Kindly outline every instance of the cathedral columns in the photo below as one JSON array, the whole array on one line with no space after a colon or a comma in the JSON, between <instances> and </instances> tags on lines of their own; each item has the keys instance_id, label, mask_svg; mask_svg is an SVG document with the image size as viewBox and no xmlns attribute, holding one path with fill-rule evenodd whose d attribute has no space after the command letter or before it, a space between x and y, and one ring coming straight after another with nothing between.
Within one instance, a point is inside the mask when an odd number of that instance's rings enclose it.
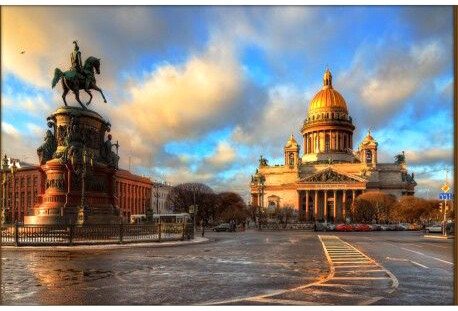
<instances>
[{"instance_id":1,"label":"cathedral columns","mask_svg":"<svg viewBox=\"0 0 458 311\"><path fill-rule=\"evenodd\" d=\"M316 189L315 191L314 208L314 219L317 220L318 218L318 192Z\"/></svg>"},{"instance_id":2,"label":"cathedral columns","mask_svg":"<svg viewBox=\"0 0 458 311\"><path fill-rule=\"evenodd\" d=\"M352 217L354 217L354 210L355 194L355 190L352 190L352 206L351 210L352 214Z\"/></svg>"},{"instance_id":3,"label":"cathedral columns","mask_svg":"<svg viewBox=\"0 0 458 311\"><path fill-rule=\"evenodd\" d=\"M342 205L342 218L344 221L345 223L346 219L346 190L343 190Z\"/></svg>"},{"instance_id":4,"label":"cathedral columns","mask_svg":"<svg viewBox=\"0 0 458 311\"><path fill-rule=\"evenodd\" d=\"M327 219L327 192L328 191L324 190L324 204L323 202L324 210L324 218L326 222Z\"/></svg>"},{"instance_id":5,"label":"cathedral columns","mask_svg":"<svg viewBox=\"0 0 458 311\"><path fill-rule=\"evenodd\" d=\"M337 214L337 199L336 190L334 190L333 193L333 201L334 199L333 206L333 214L334 222L336 222Z\"/></svg>"},{"instance_id":6,"label":"cathedral columns","mask_svg":"<svg viewBox=\"0 0 458 311\"><path fill-rule=\"evenodd\" d=\"M319 133L319 152L324 152L325 150L325 133L321 131Z\"/></svg>"},{"instance_id":7,"label":"cathedral columns","mask_svg":"<svg viewBox=\"0 0 458 311\"><path fill-rule=\"evenodd\" d=\"M305 191L306 195L305 198L306 202L305 207L306 211L305 209L305 220L308 221L309 219L309 190L307 190Z\"/></svg>"}]
</instances>

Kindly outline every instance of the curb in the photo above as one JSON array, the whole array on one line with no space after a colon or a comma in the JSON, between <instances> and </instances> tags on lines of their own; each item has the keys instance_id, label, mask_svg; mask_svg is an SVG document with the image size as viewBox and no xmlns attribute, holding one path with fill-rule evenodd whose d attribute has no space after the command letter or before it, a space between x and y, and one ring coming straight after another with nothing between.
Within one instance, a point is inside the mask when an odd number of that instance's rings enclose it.
<instances>
[{"instance_id":1,"label":"curb","mask_svg":"<svg viewBox=\"0 0 458 311\"><path fill-rule=\"evenodd\" d=\"M450 239L454 239L454 236L450 236L436 235L426 235L426 234L422 237L426 238L437 239L441 239L445 240Z\"/></svg>"},{"instance_id":2,"label":"curb","mask_svg":"<svg viewBox=\"0 0 458 311\"><path fill-rule=\"evenodd\" d=\"M206 238L198 237L193 240L189 241L178 241L162 242L136 243L114 244L83 245L63 246L1 246L1 249L6 250L53 250L51 251L60 250L64 250L68 251L73 250L100 250L109 249L132 248L155 248L168 247L183 246L208 243L213 240Z\"/></svg>"}]
</instances>

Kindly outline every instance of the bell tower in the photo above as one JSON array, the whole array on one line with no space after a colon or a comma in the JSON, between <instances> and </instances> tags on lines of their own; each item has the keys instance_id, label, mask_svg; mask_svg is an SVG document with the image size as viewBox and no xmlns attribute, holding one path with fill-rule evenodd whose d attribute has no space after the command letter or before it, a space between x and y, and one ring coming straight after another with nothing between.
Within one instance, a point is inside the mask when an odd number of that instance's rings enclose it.
<instances>
[{"instance_id":1,"label":"bell tower","mask_svg":"<svg viewBox=\"0 0 458 311\"><path fill-rule=\"evenodd\" d=\"M360 158L362 163L366 164L368 166L375 167L377 163L377 150L378 144L375 139L371 136L371 133L369 129L368 133L361 143L359 147L359 152Z\"/></svg>"},{"instance_id":2,"label":"bell tower","mask_svg":"<svg viewBox=\"0 0 458 311\"><path fill-rule=\"evenodd\" d=\"M285 167L289 167L290 169L294 169L298 167L300 159L299 157L300 147L295 139L293 134L291 132L291 135L286 144L284 148L284 159Z\"/></svg>"}]
</instances>

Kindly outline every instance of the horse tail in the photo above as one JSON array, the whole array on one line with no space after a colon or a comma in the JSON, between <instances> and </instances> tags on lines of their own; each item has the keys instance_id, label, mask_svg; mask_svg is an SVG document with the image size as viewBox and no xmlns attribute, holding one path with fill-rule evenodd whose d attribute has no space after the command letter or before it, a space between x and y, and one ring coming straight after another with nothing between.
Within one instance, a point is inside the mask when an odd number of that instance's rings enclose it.
<instances>
[{"instance_id":1,"label":"horse tail","mask_svg":"<svg viewBox=\"0 0 458 311\"><path fill-rule=\"evenodd\" d=\"M52 81L52 88L56 87L55 86L64 75L64 74L59 68L55 68L54 77Z\"/></svg>"}]
</instances>

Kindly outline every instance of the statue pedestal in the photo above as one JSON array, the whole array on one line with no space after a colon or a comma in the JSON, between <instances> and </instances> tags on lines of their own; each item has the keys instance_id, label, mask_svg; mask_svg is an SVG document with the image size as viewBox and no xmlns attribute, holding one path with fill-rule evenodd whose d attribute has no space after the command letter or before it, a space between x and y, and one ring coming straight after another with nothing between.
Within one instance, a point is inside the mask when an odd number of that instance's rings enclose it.
<instances>
[{"instance_id":1,"label":"statue pedestal","mask_svg":"<svg viewBox=\"0 0 458 311\"><path fill-rule=\"evenodd\" d=\"M61 107L47 119L54 127L54 132L57 142L57 149L54 153L52 159L46 161L41 167L46 175L45 191L41 198L41 202L33 208L33 216L25 216L24 224L77 224L83 196L88 208L84 213L84 224L120 223L119 210L116 205L114 178L117 169L111 165L104 156L103 148L105 132L109 131L110 124L95 112L76 107Z\"/></svg>"}]
</instances>

